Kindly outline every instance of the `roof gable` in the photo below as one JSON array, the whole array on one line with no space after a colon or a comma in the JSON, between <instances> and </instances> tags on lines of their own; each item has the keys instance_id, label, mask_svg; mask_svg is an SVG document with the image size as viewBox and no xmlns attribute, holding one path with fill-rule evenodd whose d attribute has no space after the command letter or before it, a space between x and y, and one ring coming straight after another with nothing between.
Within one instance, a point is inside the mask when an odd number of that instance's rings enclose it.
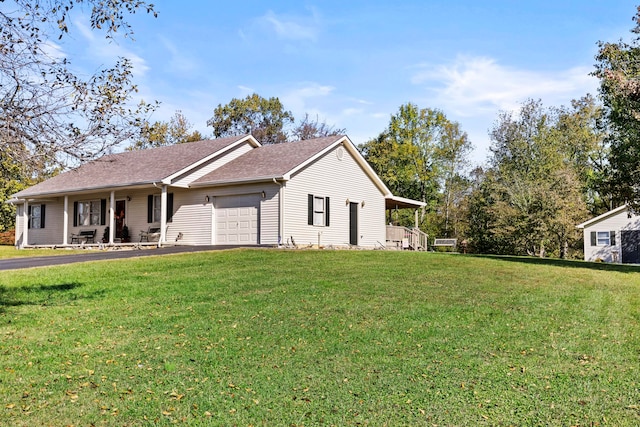
<instances>
[{"instance_id":1,"label":"roof gable","mask_svg":"<svg viewBox=\"0 0 640 427\"><path fill-rule=\"evenodd\" d=\"M625 204L612 210L593 218L586 221L580 224L576 225L576 228L580 229L584 229L586 227L599 222L616 215L622 212L626 212L628 208Z\"/></svg>"},{"instance_id":2,"label":"roof gable","mask_svg":"<svg viewBox=\"0 0 640 427\"><path fill-rule=\"evenodd\" d=\"M226 164L193 182L191 186L223 185L233 183L262 181L275 179L288 180L293 174L306 167L324 154L340 144L351 154L366 174L385 196L391 196L390 191L363 157L347 136L337 135L295 142L261 146Z\"/></svg>"},{"instance_id":3,"label":"roof gable","mask_svg":"<svg viewBox=\"0 0 640 427\"><path fill-rule=\"evenodd\" d=\"M15 194L14 198L20 198L97 189L131 186L144 184L159 183L174 176L183 174L210 158L244 141L250 140L254 146L260 146L254 138L248 135L201 141L108 155L61 174Z\"/></svg>"},{"instance_id":4,"label":"roof gable","mask_svg":"<svg viewBox=\"0 0 640 427\"><path fill-rule=\"evenodd\" d=\"M247 153L213 171L191 184L197 186L241 182L246 182L277 178L282 180L289 173L305 164L315 157L347 138L343 136L332 136L302 141L262 146Z\"/></svg>"}]
</instances>

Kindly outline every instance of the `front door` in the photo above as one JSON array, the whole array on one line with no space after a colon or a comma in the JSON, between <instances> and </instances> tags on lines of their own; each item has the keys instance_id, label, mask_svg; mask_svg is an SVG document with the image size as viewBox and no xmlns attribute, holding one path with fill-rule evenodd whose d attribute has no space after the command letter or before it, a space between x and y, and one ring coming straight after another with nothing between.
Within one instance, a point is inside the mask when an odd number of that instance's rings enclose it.
<instances>
[{"instance_id":1,"label":"front door","mask_svg":"<svg viewBox=\"0 0 640 427\"><path fill-rule=\"evenodd\" d=\"M349 239L349 244L353 246L358 246L358 209L359 203L350 202L350 216Z\"/></svg>"},{"instance_id":2,"label":"front door","mask_svg":"<svg viewBox=\"0 0 640 427\"><path fill-rule=\"evenodd\" d=\"M622 263L627 263L640 264L640 230L628 230L621 232L622 258Z\"/></svg>"},{"instance_id":3,"label":"front door","mask_svg":"<svg viewBox=\"0 0 640 427\"><path fill-rule=\"evenodd\" d=\"M126 210L126 205L125 200L117 200L115 206L115 238L122 238L122 230L125 224Z\"/></svg>"}]
</instances>

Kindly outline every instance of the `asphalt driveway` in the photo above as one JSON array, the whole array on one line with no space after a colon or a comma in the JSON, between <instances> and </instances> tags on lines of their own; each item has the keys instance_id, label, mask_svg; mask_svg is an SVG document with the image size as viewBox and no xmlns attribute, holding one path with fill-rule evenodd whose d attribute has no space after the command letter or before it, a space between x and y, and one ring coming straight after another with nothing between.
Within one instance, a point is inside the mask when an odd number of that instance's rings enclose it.
<instances>
[{"instance_id":1,"label":"asphalt driveway","mask_svg":"<svg viewBox=\"0 0 640 427\"><path fill-rule=\"evenodd\" d=\"M54 256L34 257L15 258L0 260L0 270L9 270L48 266L60 265L92 261L133 258L137 257L167 255L172 254L218 250L237 248L241 246L171 246L171 247L137 249L111 250L107 251L101 250L87 250L87 253Z\"/></svg>"}]
</instances>

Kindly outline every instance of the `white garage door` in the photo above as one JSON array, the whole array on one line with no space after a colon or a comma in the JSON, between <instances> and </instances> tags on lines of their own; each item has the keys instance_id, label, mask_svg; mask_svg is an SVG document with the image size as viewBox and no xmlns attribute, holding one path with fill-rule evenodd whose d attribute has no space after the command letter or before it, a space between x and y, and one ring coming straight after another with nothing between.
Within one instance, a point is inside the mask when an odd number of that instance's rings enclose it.
<instances>
[{"instance_id":1,"label":"white garage door","mask_svg":"<svg viewBox=\"0 0 640 427\"><path fill-rule=\"evenodd\" d=\"M253 245L259 243L259 196L255 195L247 195L243 196L234 196L216 197L216 204L215 215L216 221L216 243L222 245Z\"/></svg>"}]
</instances>

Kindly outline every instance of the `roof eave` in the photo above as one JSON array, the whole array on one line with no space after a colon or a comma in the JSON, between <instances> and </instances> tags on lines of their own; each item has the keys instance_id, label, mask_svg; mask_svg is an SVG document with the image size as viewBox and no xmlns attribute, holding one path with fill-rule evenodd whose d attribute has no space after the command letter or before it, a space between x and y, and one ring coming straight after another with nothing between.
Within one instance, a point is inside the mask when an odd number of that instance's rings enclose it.
<instances>
[{"instance_id":1,"label":"roof eave","mask_svg":"<svg viewBox=\"0 0 640 427\"><path fill-rule=\"evenodd\" d=\"M26 200L35 198L50 197L58 197L66 195L77 194L116 189L144 187L163 182L159 180L151 180L149 181L145 181L114 185L78 188L71 190L65 190L44 192L22 195L18 197L10 196L16 200Z\"/></svg>"}]
</instances>

